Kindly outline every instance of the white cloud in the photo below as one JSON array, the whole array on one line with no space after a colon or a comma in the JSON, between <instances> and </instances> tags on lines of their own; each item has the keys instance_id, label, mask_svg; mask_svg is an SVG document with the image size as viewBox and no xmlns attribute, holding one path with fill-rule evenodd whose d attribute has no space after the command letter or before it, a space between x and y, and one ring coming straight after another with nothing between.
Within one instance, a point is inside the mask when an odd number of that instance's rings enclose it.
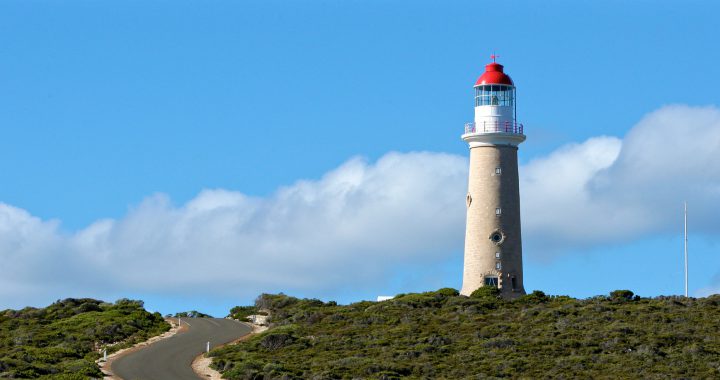
<instances>
[{"instance_id":1,"label":"white cloud","mask_svg":"<svg viewBox=\"0 0 720 380\"><path fill-rule=\"evenodd\" d=\"M612 137L597 137L580 144L573 144L562 147L548 156L533 161L521 168L521 206L526 239L540 250L562 248L577 242L591 242L606 239L607 222L604 217L592 218L600 214L605 214L604 205L596 203L587 185L602 171L611 166L616 160L622 145L619 139Z\"/></svg>"},{"instance_id":2,"label":"white cloud","mask_svg":"<svg viewBox=\"0 0 720 380\"><path fill-rule=\"evenodd\" d=\"M176 293L208 290L240 296L253 296L262 291L325 290L373 282L380 289L392 270L408 265L439 262L462 248L464 198L467 162L463 157L434 153L389 153L374 164L355 158L316 181L300 181L266 198L255 198L227 190L205 190L182 207L173 207L165 195L151 196L119 220L101 220L74 234L62 235L55 221L44 222L22 210L3 204L0 210L0 260L11 263L9 270L16 275L0 278L0 289L16 289L1 295L9 304L41 302L33 299L43 294L27 291L34 284L47 284L51 299L83 289L112 292L118 288L128 293L170 291Z\"/></svg>"},{"instance_id":3,"label":"white cloud","mask_svg":"<svg viewBox=\"0 0 720 380\"><path fill-rule=\"evenodd\" d=\"M0 261L4 264L0 281L0 304L14 307L45 302L68 295L135 294L145 292L176 294L210 291L250 298L262 291L302 291L328 295L341 288L383 289L404 267L432 267L462 254L464 230L467 158L439 153L389 153L373 164L355 157L318 180L303 180L261 198L223 189L205 190L183 206L173 206L165 194L151 196L118 220L100 220L74 234L61 232L58 221L44 221L10 205L0 204ZM520 169L525 253L533 257L551 257L571 248L586 247L632 240L646 235L671 231L679 226L682 200L688 199L696 228L716 235L720 229L716 214L720 203L720 123L719 109L667 106L646 116L621 140L614 137L594 137L582 143L565 146L544 157L537 158Z\"/></svg>"},{"instance_id":4,"label":"white cloud","mask_svg":"<svg viewBox=\"0 0 720 380\"><path fill-rule=\"evenodd\" d=\"M720 111L713 107L667 106L647 115L621 140L611 137L592 138L581 144L566 146L546 157L537 159L521 169L521 184L525 233L531 245L541 252L552 254L566 249L638 239L650 234L679 232L682 227L682 202L688 200L695 231L707 233L720 233L720 221L716 216L720 199Z\"/></svg>"}]
</instances>

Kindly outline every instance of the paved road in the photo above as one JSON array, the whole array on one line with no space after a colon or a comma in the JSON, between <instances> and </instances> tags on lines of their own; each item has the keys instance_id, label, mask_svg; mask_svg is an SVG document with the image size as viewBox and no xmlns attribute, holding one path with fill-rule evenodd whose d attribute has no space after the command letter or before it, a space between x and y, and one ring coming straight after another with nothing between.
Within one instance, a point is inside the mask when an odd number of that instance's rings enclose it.
<instances>
[{"instance_id":1,"label":"paved road","mask_svg":"<svg viewBox=\"0 0 720 380\"><path fill-rule=\"evenodd\" d=\"M118 376L126 380L197 380L198 376L192 371L191 364L194 358L206 350L206 342L210 342L211 348L237 339L249 333L251 329L245 325L233 320L209 318L182 319L182 325L189 324L187 331L181 332L169 338L157 342L147 347L117 359L112 364L111 369Z\"/></svg>"}]
</instances>

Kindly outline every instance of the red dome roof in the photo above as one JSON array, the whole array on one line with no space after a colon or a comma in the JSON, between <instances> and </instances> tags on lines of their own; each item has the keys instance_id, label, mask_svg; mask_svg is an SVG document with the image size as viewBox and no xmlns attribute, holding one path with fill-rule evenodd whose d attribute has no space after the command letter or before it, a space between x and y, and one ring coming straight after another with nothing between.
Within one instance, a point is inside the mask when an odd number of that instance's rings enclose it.
<instances>
[{"instance_id":1,"label":"red dome roof","mask_svg":"<svg viewBox=\"0 0 720 380\"><path fill-rule=\"evenodd\" d=\"M494 62L486 65L486 71L480 76L476 82L475 86L490 84L499 84L515 86L511 78L503 72L503 66L500 64Z\"/></svg>"}]
</instances>

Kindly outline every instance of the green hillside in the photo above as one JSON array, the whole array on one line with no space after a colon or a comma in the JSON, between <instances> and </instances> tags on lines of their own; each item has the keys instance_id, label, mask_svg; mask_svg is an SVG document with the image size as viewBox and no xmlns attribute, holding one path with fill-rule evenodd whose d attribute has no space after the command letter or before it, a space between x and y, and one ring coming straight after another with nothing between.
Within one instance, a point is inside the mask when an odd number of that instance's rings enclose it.
<instances>
[{"instance_id":1,"label":"green hillside","mask_svg":"<svg viewBox=\"0 0 720 380\"><path fill-rule=\"evenodd\" d=\"M459 296L454 289L442 289L435 292L401 295L392 300L381 302L361 302L345 306L313 300L265 294L257 298L256 307L270 310L272 326L270 330L244 342L212 351L214 366L230 379L450 379L510 377L539 378L720 378L720 296L697 299L678 297L639 298L628 291L615 291L609 295L580 300L562 296L549 297L539 291L514 301L498 300L495 288L482 288L471 297Z\"/></svg>"},{"instance_id":2,"label":"green hillside","mask_svg":"<svg viewBox=\"0 0 720 380\"><path fill-rule=\"evenodd\" d=\"M123 344L111 346L108 352L139 342L168 330L170 326L165 322L159 313L151 314L144 309L142 301L120 300L113 304L106 303L92 299L67 299L55 303L45 308L30 308L0 311L0 378L41 378L64 379L85 379L102 375L94 361L100 357L97 349L114 342L123 342Z\"/></svg>"}]
</instances>

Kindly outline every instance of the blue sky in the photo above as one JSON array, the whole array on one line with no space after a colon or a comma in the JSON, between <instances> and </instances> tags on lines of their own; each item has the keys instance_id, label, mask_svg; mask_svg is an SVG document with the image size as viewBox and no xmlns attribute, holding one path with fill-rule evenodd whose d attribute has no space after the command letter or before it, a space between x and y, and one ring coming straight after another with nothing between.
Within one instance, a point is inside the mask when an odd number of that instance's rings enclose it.
<instances>
[{"instance_id":1,"label":"blue sky","mask_svg":"<svg viewBox=\"0 0 720 380\"><path fill-rule=\"evenodd\" d=\"M66 296L134 297L163 312L197 308L221 315L232 305L249 302L263 290L349 302L382 294L461 286L465 145L459 138L464 123L472 119L472 86L495 51L518 87L518 113L529 139L520 147L521 172L546 173L539 168L573 143L593 154L608 154L624 165L593 167L592 176L602 177L606 168L618 189L601 192L592 181L592 199L649 201L620 232L591 225L567 239L563 223L542 227L538 221L556 209L542 209L545 186L531 181L521 190L524 206L526 289L585 297L624 287L646 296L682 293L682 200L689 197L691 214L691 294L706 294L720 287L719 222L711 217L720 177L716 170L700 170L720 154L715 142L720 94L717 4L709 1L525 2L325 1L187 2L3 1L0 6L0 200L9 209L0 221L0 254L13 274L0 293L0 308L44 304ZM632 156L616 150L632 146L649 157L663 157L662 148L643 146L653 133L667 132L669 141L681 141L670 126L655 130L667 120L682 124L677 130L686 136L702 129L709 145L697 161L678 160L677 172L699 170L697 176L655 177L639 184L626 179L633 174ZM225 227L207 230L191 227L193 243L174 245L153 235L153 227L178 224L193 203L233 205L225 218L244 216L267 227L221 247L198 242ZM336 209L314 199L334 196L347 177L359 179L365 223L349 226L350 232L322 226L323 236L366 236L304 241L303 216L322 225ZM376 200L384 194L382 178L400 189L405 174L430 190L397 198L408 204L383 213ZM154 282L152 274L173 258L191 263L201 260L236 269L214 279L211 266L195 277L192 264L170 266L175 278ZM413 216L414 205L434 216L425 204L449 202L458 192L460 204L447 207L448 218ZM398 223L412 218L396 238L370 228L382 219ZM135 277L115 276L113 268L133 259L145 266ZM294 282L292 269L274 270L284 264L314 262ZM81 281L83 265L100 250L106 262L86 266L94 274ZM297 215L297 226L272 229L289 215ZM647 189L662 189L663 196L626 196ZM101 243L77 243L98 231L105 234ZM593 214L602 226L615 223L613 215ZM581 145L602 135L616 138L596 145ZM177 242L181 227L160 235ZM447 200L441 183L427 181L447 175ZM675 213L649 214L652 205ZM681 185L696 178L704 188ZM217 225L216 215L197 223ZM563 179L582 175L569 168ZM422 241L406 243L427 230ZM233 240L220 233L213 242ZM558 243L543 242L542 231ZM640 138L623 140L637 129ZM365 251L370 264L357 262ZM283 236L292 228L296 241ZM704 213L692 224L695 209ZM356 266L357 273L338 269ZM343 192L342 202L355 200Z\"/></svg>"}]
</instances>

